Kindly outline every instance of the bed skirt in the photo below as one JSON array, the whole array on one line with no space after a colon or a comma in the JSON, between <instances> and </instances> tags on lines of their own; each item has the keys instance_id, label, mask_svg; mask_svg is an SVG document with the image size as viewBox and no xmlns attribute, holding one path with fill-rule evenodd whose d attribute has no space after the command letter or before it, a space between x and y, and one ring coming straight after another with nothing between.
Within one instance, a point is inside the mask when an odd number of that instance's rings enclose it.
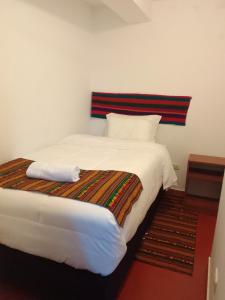
<instances>
[{"instance_id":1,"label":"bed skirt","mask_svg":"<svg viewBox=\"0 0 225 300\"><path fill-rule=\"evenodd\" d=\"M43 300L60 299L66 300L73 299L80 299L84 300L88 299L111 300L115 300L124 281L127 273L133 261L135 253L140 243L145 230L151 221L156 208L162 193L162 188L156 199L148 211L144 220L139 227L135 235L127 245L127 253L114 272L106 277L82 270L77 270L64 264L57 263L46 259L34 256L0 245L0 287L3 281L8 287L12 286L25 291L34 297L30 296L28 300L37 299ZM28 297L24 295L24 300Z\"/></svg>"}]
</instances>

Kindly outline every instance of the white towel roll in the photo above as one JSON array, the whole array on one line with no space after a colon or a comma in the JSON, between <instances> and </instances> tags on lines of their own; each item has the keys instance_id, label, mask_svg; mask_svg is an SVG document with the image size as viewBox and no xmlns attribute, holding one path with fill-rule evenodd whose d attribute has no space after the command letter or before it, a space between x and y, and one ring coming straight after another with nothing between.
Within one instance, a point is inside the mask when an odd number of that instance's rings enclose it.
<instances>
[{"instance_id":1,"label":"white towel roll","mask_svg":"<svg viewBox=\"0 0 225 300\"><path fill-rule=\"evenodd\" d=\"M26 174L28 177L47 180L53 181L68 182L75 182L79 180L79 175L80 171L79 167L70 165L51 164L39 162L33 162L28 168L26 172Z\"/></svg>"}]
</instances>

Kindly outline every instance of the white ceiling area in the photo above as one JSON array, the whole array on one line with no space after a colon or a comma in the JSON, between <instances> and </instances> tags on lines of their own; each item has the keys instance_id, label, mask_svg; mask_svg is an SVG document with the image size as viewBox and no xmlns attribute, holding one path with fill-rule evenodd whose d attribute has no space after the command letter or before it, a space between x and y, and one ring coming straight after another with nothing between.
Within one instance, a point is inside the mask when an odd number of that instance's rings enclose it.
<instances>
[{"instance_id":1,"label":"white ceiling area","mask_svg":"<svg viewBox=\"0 0 225 300\"><path fill-rule=\"evenodd\" d=\"M85 2L86 2L93 6L97 6L102 4L102 1L100 0L85 0Z\"/></svg>"},{"instance_id":2,"label":"white ceiling area","mask_svg":"<svg viewBox=\"0 0 225 300\"><path fill-rule=\"evenodd\" d=\"M100 6L104 6L111 10L112 11L121 18L128 24L144 22L149 20L150 18L151 2L153 0L83 0L95 8Z\"/></svg>"},{"instance_id":3,"label":"white ceiling area","mask_svg":"<svg viewBox=\"0 0 225 300\"><path fill-rule=\"evenodd\" d=\"M125 22L128 24L132 24L145 22L151 20L152 5L152 1L157 2L171 3L171 5L174 5L174 8L179 7L179 5L190 7L197 9L201 8L206 9L214 9L212 8L221 9L225 9L225 0L193 0L185 1L175 0L169 0L171 1L163 0L83 0L96 10L104 9L105 8L109 10L114 14L118 16Z\"/></svg>"}]
</instances>

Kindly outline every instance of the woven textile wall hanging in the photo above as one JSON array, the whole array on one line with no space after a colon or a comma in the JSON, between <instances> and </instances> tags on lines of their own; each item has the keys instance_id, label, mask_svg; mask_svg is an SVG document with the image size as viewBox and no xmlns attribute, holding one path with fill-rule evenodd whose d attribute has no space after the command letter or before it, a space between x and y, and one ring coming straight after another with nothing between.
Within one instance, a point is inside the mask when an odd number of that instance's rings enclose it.
<instances>
[{"instance_id":1,"label":"woven textile wall hanging","mask_svg":"<svg viewBox=\"0 0 225 300\"><path fill-rule=\"evenodd\" d=\"M145 94L123 93L112 93L92 92L92 99L91 116L97 118L106 118L106 114L111 112L129 115L145 115L158 114L162 116L160 123L165 124L172 124L184 126L186 123L186 118L191 99L193 99L189 96L169 96L163 95Z\"/></svg>"}]
</instances>

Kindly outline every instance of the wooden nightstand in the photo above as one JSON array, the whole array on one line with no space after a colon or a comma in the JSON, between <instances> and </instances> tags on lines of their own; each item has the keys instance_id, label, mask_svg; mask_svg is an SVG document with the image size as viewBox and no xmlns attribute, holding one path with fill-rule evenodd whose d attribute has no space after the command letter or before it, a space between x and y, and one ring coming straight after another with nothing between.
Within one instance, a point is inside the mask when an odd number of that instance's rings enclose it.
<instances>
[{"instance_id":1,"label":"wooden nightstand","mask_svg":"<svg viewBox=\"0 0 225 300\"><path fill-rule=\"evenodd\" d=\"M187 195L199 196L202 197L215 199L219 199L222 185L225 167L225 157L218 157L202 155L190 154L188 162L186 182L186 186L185 190ZM216 192L215 195L209 195L208 191L207 191L210 186L215 188ZM200 191L196 188L200 186Z\"/></svg>"}]
</instances>

